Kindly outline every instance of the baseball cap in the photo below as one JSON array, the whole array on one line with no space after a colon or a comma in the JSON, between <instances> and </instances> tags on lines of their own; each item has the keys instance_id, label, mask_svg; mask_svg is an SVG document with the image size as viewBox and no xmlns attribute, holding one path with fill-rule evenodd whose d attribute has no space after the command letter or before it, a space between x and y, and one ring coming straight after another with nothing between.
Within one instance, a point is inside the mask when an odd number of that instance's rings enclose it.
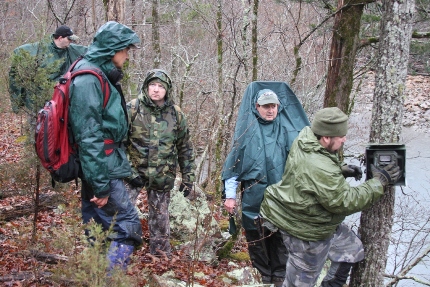
<instances>
[{"instance_id":1,"label":"baseball cap","mask_svg":"<svg viewBox=\"0 0 430 287\"><path fill-rule=\"evenodd\" d=\"M277 96L272 90L268 89L264 89L259 91L258 96L257 103L260 105L273 104L277 104L279 105L280 103Z\"/></svg>"},{"instance_id":2,"label":"baseball cap","mask_svg":"<svg viewBox=\"0 0 430 287\"><path fill-rule=\"evenodd\" d=\"M72 41L76 41L80 38L74 34L72 30L72 29L65 25L63 25L59 27L55 30L54 36L59 36L66 37L70 40Z\"/></svg>"}]
</instances>

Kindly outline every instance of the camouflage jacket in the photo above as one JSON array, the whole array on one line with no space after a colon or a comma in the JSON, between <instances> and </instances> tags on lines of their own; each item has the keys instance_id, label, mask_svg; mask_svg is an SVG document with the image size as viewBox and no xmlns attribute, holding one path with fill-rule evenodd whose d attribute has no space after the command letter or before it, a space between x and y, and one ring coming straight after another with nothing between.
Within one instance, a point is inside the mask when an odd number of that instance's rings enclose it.
<instances>
[{"instance_id":1,"label":"camouflage jacket","mask_svg":"<svg viewBox=\"0 0 430 287\"><path fill-rule=\"evenodd\" d=\"M133 174L131 178L140 176L144 182L146 188L159 191L170 191L173 187L178 165L182 176L182 181L186 183L194 182L195 178L195 158L185 117L182 111L168 99L163 106L159 107L152 102L144 92L138 96L138 101L135 99L127 104L130 125L127 151L132 167Z\"/></svg>"}]
</instances>

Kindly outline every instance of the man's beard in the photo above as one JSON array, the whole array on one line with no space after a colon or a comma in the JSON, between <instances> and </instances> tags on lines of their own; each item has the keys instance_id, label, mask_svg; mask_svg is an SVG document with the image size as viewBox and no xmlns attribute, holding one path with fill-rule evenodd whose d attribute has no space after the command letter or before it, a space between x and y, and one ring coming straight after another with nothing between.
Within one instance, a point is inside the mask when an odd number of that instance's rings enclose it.
<instances>
[{"instance_id":1,"label":"man's beard","mask_svg":"<svg viewBox=\"0 0 430 287\"><path fill-rule=\"evenodd\" d=\"M338 149L335 150L334 148L333 150L334 142L331 138L330 141L330 142L326 149L329 153L334 154L336 154L342 147L343 149L343 142L341 145Z\"/></svg>"}]
</instances>

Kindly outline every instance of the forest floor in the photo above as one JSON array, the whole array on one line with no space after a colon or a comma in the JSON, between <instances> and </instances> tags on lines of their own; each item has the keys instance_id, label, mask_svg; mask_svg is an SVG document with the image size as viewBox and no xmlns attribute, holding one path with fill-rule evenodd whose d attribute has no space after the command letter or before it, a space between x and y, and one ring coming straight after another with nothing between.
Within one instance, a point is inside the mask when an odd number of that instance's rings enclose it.
<instances>
[{"instance_id":1,"label":"forest floor","mask_svg":"<svg viewBox=\"0 0 430 287\"><path fill-rule=\"evenodd\" d=\"M40 210L36 223L33 219L33 215L22 216L7 220L0 219L0 286L64 286L52 282L46 274L50 274L56 269L61 268L61 263L43 262L38 256L28 253L32 250L37 249L46 253L59 255L60 262L64 255L68 255L64 247L65 241L74 236L67 233L72 229L70 221L80 222L79 201L79 194L74 185L65 186L66 191L60 194L62 205L51 207ZM29 146L24 144L21 127L26 118L9 112L10 108L3 106L0 121L0 212L5 212L17 206L24 207L32 202L32 193L27 190L34 190L34 169L25 169ZM192 261L179 252L175 252L171 260L157 260L148 255L148 245L144 244L142 248L135 252L131 267L126 274L133 279L137 286L147 286L152 277L169 271L174 273L174 277L187 283L192 276L195 282L203 286L241 286L226 283L220 279L223 275L232 270L231 263L234 259L223 259L214 264L208 264L204 262ZM404 106L403 125L414 128L425 133L430 133L430 77L420 76L409 76L407 82L407 91ZM373 100L373 90L374 86L373 75L369 74L367 83L361 87L358 99L367 102ZM44 184L41 189L43 194L56 193L51 191L45 174ZM236 244L235 250L246 251L246 244L242 237ZM83 252L85 244L75 239L74 252ZM142 220L145 242L149 241L146 221ZM236 261L236 266L246 267L251 265L249 261ZM218 220L227 220L220 212L214 216ZM145 200L142 200L141 211L146 212ZM196 278L194 274L204 274Z\"/></svg>"}]
</instances>

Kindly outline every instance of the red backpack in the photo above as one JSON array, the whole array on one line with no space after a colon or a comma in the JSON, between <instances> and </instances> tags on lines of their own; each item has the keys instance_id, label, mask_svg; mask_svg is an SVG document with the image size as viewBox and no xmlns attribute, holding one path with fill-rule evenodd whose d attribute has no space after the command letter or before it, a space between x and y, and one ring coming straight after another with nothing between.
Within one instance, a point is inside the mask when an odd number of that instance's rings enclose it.
<instances>
[{"instance_id":1,"label":"red backpack","mask_svg":"<svg viewBox=\"0 0 430 287\"><path fill-rule=\"evenodd\" d=\"M71 65L66 73L60 78L58 83L54 86L54 92L51 100L46 102L44 108L39 111L36 124L35 135L35 148L42 165L49 171L52 177L52 184L55 185L55 181L64 183L74 180L77 182L78 175L80 174L80 166L77 147L68 122L69 102L70 102L69 87L74 77L84 74L92 74L99 79L104 97L103 108L105 107L109 99L110 93L109 83L105 75L101 70L96 68L80 69L72 71L76 64L83 57L80 57Z\"/></svg>"}]
</instances>

